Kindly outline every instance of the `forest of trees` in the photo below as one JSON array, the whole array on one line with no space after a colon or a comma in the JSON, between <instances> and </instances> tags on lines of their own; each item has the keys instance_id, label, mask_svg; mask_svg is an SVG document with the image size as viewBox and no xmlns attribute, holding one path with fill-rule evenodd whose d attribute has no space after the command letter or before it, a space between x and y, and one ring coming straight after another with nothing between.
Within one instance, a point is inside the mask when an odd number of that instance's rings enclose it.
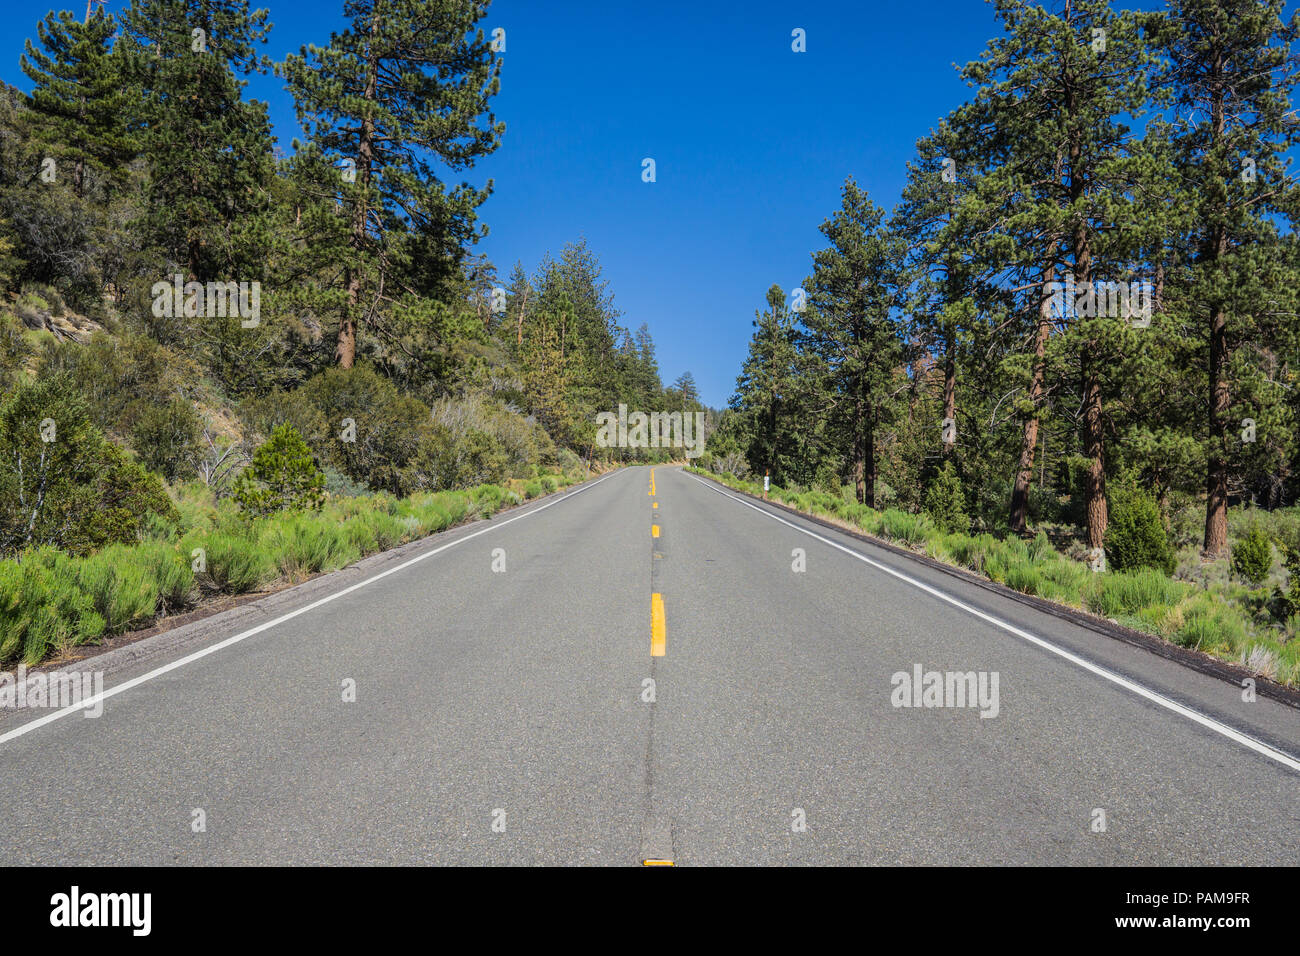
<instances>
[{"instance_id":1,"label":"forest of trees","mask_svg":"<svg viewBox=\"0 0 1300 956\"><path fill-rule=\"evenodd\" d=\"M712 458L788 485L837 491L846 484L861 504L920 510L927 488L956 474L976 529L1018 534L1044 522L1074 527L1086 548L1106 548L1111 504L1121 492L1152 498L1165 516L1194 507L1203 515L1200 550L1212 558L1228 548L1228 508L1251 503L1267 510L1295 502L1300 492L1297 289L1300 261L1292 228L1299 198L1288 152L1300 135L1290 97L1298 74L1292 50L1300 20L1283 21L1283 0L1172 0L1159 12L1124 11L1103 0L1063 0L1045 7L1022 0L994 0L1003 31L961 72L973 94L918 143L900 203L890 212L876 205L853 177L844 182L840 205L820 227L826 243L799 293L769 289L734 396L711 444Z\"/></svg>"},{"instance_id":2,"label":"forest of trees","mask_svg":"<svg viewBox=\"0 0 1300 956\"><path fill-rule=\"evenodd\" d=\"M35 517L32 509L52 504L32 464L53 462L36 430L43 419L60 420L116 461L127 485L155 498L162 485L198 481L222 498L261 442L286 422L305 440L333 492L440 490L533 475L539 466L572 469L582 460L640 453L592 447L595 413L617 407L701 409L690 373L664 388L648 327L623 328L596 253L579 237L529 271L519 262L504 276L473 247L487 232L481 211L493 188L463 181L478 160L501 147L504 125L492 111L502 61L481 23L489 4L475 0L357 0L346 5L348 27L276 63L260 52L272 24L245 0L135 0L117 17L91 2L84 11L52 13L37 25L20 63L33 92L0 87L0 379L12 427L0 430L0 490L6 491L0 555L43 544L71 545L74 516ZM305 136L285 148L274 140L266 105L245 97L248 76L272 72L292 95ZM212 308L212 288L257 284L258 313ZM173 283L201 294L159 309L154 285ZM81 459L58 468L74 485L96 468Z\"/></svg>"}]
</instances>

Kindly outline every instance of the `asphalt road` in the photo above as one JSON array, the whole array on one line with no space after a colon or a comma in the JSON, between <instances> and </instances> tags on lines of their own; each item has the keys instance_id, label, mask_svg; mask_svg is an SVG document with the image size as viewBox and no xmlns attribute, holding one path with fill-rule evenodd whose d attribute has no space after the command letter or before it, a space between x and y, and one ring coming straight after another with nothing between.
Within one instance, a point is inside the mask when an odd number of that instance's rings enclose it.
<instances>
[{"instance_id":1,"label":"asphalt road","mask_svg":"<svg viewBox=\"0 0 1300 956\"><path fill-rule=\"evenodd\" d=\"M649 857L684 864L1300 864L1300 712L1264 698L1243 703L1240 689L857 540L749 501L673 468L633 468L410 547L374 581L351 569L212 621L202 642L160 649L112 675L102 717L67 716L21 732L40 713L7 711L0 719L0 864L638 864ZM921 670L998 675L994 706L898 706L897 678ZM663 631L656 633L653 594L661 597Z\"/></svg>"}]
</instances>

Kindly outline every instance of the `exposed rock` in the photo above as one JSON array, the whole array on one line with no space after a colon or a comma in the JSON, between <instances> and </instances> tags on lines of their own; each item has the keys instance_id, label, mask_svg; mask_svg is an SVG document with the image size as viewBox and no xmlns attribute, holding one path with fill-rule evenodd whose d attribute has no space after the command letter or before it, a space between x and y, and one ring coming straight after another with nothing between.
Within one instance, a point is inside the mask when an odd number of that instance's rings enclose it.
<instances>
[{"instance_id":1,"label":"exposed rock","mask_svg":"<svg viewBox=\"0 0 1300 956\"><path fill-rule=\"evenodd\" d=\"M88 341L92 334L103 329L101 325L90 318L66 311L60 315L54 315L49 309L38 309L20 304L16 309L17 316L27 328L34 330L45 330L63 340L71 340L83 344Z\"/></svg>"}]
</instances>

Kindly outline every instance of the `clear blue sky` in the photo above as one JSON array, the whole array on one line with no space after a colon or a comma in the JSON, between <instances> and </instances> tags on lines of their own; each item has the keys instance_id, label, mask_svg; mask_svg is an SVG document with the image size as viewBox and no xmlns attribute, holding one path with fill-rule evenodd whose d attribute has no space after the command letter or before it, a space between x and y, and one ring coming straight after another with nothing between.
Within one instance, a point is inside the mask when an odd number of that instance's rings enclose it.
<instances>
[{"instance_id":1,"label":"clear blue sky","mask_svg":"<svg viewBox=\"0 0 1300 956\"><path fill-rule=\"evenodd\" d=\"M483 26L507 30L501 91L494 108L507 127L502 147L467 175L474 183L493 177L496 192L480 212L491 233L479 246L506 276L517 258L532 272L543 253L583 235L600 259L626 326L650 324L665 384L690 369L709 405L723 406L731 393L752 332L751 321L771 283L791 291L809 274L810 254L824 244L817 227L837 206L839 185L851 174L884 206L896 203L916 140L970 93L952 66L977 58L997 29L991 5L977 0L882 2L626 2L622 0L495 0ZM342 0L265 0L274 25L266 51L276 60L310 42L323 44L342 23ZM23 40L51 7L50 0L6 0L6 31L0 45L0 78L27 91L30 85L18 66ZM286 149L298 131L291 98L273 77L254 77L248 95L268 102L278 138ZM656 159L657 183L641 180L643 157ZM791 31L806 30L807 53L791 52ZM127 0L109 0L109 12L120 12ZM68 7L83 14L85 0L71 0Z\"/></svg>"}]
</instances>

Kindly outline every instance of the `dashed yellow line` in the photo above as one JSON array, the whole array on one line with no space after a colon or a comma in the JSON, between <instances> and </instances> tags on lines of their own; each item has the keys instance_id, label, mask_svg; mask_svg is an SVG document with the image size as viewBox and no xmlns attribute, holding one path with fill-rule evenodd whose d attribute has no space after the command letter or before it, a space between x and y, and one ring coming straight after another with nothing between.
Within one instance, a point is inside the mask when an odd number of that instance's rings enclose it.
<instances>
[{"instance_id":1,"label":"dashed yellow line","mask_svg":"<svg viewBox=\"0 0 1300 956\"><path fill-rule=\"evenodd\" d=\"M654 497L656 492L654 472L654 468L652 466L650 478L650 483L649 496Z\"/></svg>"},{"instance_id":2,"label":"dashed yellow line","mask_svg":"<svg viewBox=\"0 0 1300 956\"><path fill-rule=\"evenodd\" d=\"M661 593L652 593L651 617L652 633L651 653L652 657L660 657L665 656L666 648L666 625L664 605Z\"/></svg>"},{"instance_id":3,"label":"dashed yellow line","mask_svg":"<svg viewBox=\"0 0 1300 956\"><path fill-rule=\"evenodd\" d=\"M658 524L652 524L652 537L656 539L660 537L660 528Z\"/></svg>"},{"instance_id":4,"label":"dashed yellow line","mask_svg":"<svg viewBox=\"0 0 1300 956\"><path fill-rule=\"evenodd\" d=\"M658 509L660 503L656 502L655 501L652 505L653 509Z\"/></svg>"}]
</instances>

